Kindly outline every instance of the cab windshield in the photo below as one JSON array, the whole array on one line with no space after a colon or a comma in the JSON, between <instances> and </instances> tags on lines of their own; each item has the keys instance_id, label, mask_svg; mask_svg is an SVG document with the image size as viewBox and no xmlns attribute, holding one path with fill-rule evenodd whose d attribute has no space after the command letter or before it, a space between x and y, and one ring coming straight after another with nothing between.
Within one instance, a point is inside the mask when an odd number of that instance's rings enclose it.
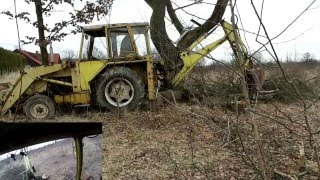
<instances>
[{"instance_id":1,"label":"cab windshield","mask_svg":"<svg viewBox=\"0 0 320 180\"><path fill-rule=\"evenodd\" d=\"M140 26L128 28L133 30L130 34L126 25L121 27L114 27L108 28L108 38L106 38L105 28L96 29L90 30L85 31L83 38L82 52L80 58L83 60L103 60L120 58L144 56L148 54L147 42L148 32L147 26Z\"/></svg>"}]
</instances>

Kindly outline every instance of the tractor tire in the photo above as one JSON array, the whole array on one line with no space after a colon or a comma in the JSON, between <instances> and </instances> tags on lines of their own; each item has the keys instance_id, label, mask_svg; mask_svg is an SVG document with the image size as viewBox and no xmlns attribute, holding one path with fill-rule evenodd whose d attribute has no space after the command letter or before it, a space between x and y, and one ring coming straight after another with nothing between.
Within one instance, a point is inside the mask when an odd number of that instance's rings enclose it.
<instances>
[{"instance_id":1,"label":"tractor tire","mask_svg":"<svg viewBox=\"0 0 320 180\"><path fill-rule=\"evenodd\" d=\"M53 119L55 115L55 105L54 101L49 97L44 95L37 94L39 95L35 95L26 100L23 106L23 110L27 118L32 120L36 120Z\"/></svg>"},{"instance_id":2,"label":"tractor tire","mask_svg":"<svg viewBox=\"0 0 320 180\"><path fill-rule=\"evenodd\" d=\"M99 106L107 109L111 111L118 110L133 110L142 103L145 94L144 89L145 88L144 84L135 71L127 67L113 67L113 68L106 70L106 72L99 77L98 84L96 91L96 100Z\"/></svg>"}]
</instances>

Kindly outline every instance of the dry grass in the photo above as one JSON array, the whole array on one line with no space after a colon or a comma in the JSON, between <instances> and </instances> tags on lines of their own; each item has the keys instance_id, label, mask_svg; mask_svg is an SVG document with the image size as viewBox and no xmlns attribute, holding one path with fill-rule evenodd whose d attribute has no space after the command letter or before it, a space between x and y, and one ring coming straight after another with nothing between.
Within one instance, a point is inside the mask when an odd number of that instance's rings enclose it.
<instances>
[{"instance_id":1,"label":"dry grass","mask_svg":"<svg viewBox=\"0 0 320 180\"><path fill-rule=\"evenodd\" d=\"M169 106L162 109L158 112L138 112L122 114L120 118L113 116L101 116L104 122L103 135L103 148L104 154L103 173L104 179L182 179L186 178L203 179L229 179L233 177L240 179L245 179L257 177L251 166L245 163L243 153L247 153L255 164L257 160L250 122L246 113L237 117L231 112L218 108L209 108L192 105L185 105L181 104L176 106ZM300 137L295 134L304 136L308 172L311 173L305 177L313 180L316 167L312 151L308 143L308 139L305 129L298 124L291 123L284 114L290 116L292 121L303 123L303 118L301 114L301 105L297 103L289 105L280 103L258 105L255 116L259 125L267 162L269 163L268 168L271 172L274 168L286 173L295 174L299 172L298 158L299 150L296 145ZM320 104L315 104L310 110L309 115L314 129L320 129L320 123L316 120L320 115L316 109L320 108ZM236 132L237 130L241 135L244 146L244 152ZM264 116L277 117L278 122ZM278 121L293 129L293 131L289 130ZM236 123L240 129L235 130ZM319 141L320 137L316 136Z\"/></svg>"},{"instance_id":2,"label":"dry grass","mask_svg":"<svg viewBox=\"0 0 320 180\"><path fill-rule=\"evenodd\" d=\"M121 118L114 117L104 121L103 138L104 161L103 168L103 175L105 179L176 179L191 178L192 175L197 179L202 179L206 178L215 179L228 179L232 177L245 177L252 172L245 168L238 168L244 166L240 158L235 155L230 149L223 147L224 143L219 137L222 133L217 132L219 129L214 121L220 121L214 117L225 114L217 109L203 113L203 109L195 106L180 105L176 107L170 106L162 109L158 112L139 112L123 114ZM194 154L192 159L190 147L192 143ZM190 143L190 132L192 131L193 140ZM199 119L198 115L205 116ZM184 110L191 111L186 113Z\"/></svg>"}]
</instances>

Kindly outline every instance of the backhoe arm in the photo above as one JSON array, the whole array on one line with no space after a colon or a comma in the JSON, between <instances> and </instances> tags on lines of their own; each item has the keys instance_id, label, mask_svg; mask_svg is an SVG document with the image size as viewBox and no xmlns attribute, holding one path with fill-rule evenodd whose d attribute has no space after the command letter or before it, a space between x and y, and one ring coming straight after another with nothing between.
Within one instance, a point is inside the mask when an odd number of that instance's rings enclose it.
<instances>
[{"instance_id":1,"label":"backhoe arm","mask_svg":"<svg viewBox=\"0 0 320 180\"><path fill-rule=\"evenodd\" d=\"M238 29L233 30L233 25L225 21L220 21L221 24L225 33L227 39L235 55L237 53L242 53L244 58L244 61L238 63L240 64L242 69L244 70L248 70L253 68L252 60L249 58L247 49L243 42L242 41L241 37L238 31ZM240 47L240 50L237 49L236 42L236 38L238 39Z\"/></svg>"},{"instance_id":2,"label":"backhoe arm","mask_svg":"<svg viewBox=\"0 0 320 180\"><path fill-rule=\"evenodd\" d=\"M205 34L198 39L184 51L180 53L179 57L182 59L183 63L183 67L179 73L173 78L172 83L175 86L177 86L201 60L210 53L226 41L228 40L234 52L238 51L235 44L235 38L237 35L241 45L241 52L244 53L244 57L246 58L245 62L239 62L242 66L242 68L246 69L250 68L251 64L249 58L246 57L248 57L246 48L242 42L239 34L237 30L233 30L233 28L231 24L226 22L227 21L222 21L220 22L225 33L225 35L221 38L209 44L201 49L196 51L191 51L211 34L214 30L213 28L210 32L209 32Z\"/></svg>"}]
</instances>

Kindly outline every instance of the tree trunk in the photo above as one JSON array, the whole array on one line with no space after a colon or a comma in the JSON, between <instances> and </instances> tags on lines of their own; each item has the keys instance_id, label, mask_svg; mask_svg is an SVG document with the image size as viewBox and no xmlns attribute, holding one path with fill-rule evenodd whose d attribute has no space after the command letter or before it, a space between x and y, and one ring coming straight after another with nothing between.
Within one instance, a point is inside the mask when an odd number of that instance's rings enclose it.
<instances>
[{"instance_id":1,"label":"tree trunk","mask_svg":"<svg viewBox=\"0 0 320 180\"><path fill-rule=\"evenodd\" d=\"M166 10L166 3L170 0L145 0L149 6L153 9L153 12L150 21L150 28L151 38L162 59L165 61L165 69L168 74L166 78L169 80L173 79L174 75L180 70L179 63L180 65L182 61L179 57L179 52L178 48L174 46L174 45L168 36L164 19Z\"/></svg>"},{"instance_id":2,"label":"tree trunk","mask_svg":"<svg viewBox=\"0 0 320 180\"><path fill-rule=\"evenodd\" d=\"M40 49L42 62L42 65L47 65L49 64L48 57L48 53L46 48L48 44L48 43L45 38L45 33L44 35L45 27L43 21L42 11L42 7L41 0L34 0L35 4L37 18L38 26L39 41L38 41Z\"/></svg>"}]
</instances>

